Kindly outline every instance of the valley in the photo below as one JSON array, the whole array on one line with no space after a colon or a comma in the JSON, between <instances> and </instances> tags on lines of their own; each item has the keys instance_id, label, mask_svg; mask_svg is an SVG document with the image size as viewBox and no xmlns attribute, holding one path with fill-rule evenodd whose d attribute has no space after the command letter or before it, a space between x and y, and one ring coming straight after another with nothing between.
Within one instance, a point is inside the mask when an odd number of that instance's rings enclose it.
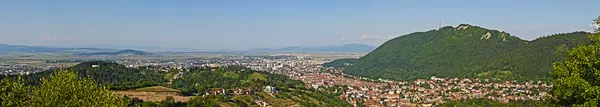
<instances>
[{"instance_id":1,"label":"valley","mask_svg":"<svg viewBox=\"0 0 600 107\"><path fill-rule=\"evenodd\" d=\"M159 104L170 98L175 102L191 104L193 99L204 98L199 101L224 106L239 106L243 105L254 106L266 105L279 106L301 106L327 104L332 101L358 106L416 106L439 105L449 101L456 101L472 99L485 99L495 102L508 103L518 101L537 101L549 96L548 91L552 86L544 81L524 81L503 80L495 78L468 78L434 77L405 81L368 78L345 74L343 67L323 67L323 64L337 59L358 58L356 54L298 54L289 56L282 55L268 56L239 56L223 55L207 57L155 58L134 58L143 56L124 57L120 56L110 56L116 63L93 60L77 64L67 69L72 69L82 74L93 77L96 81L110 86L114 94L143 101L135 104ZM47 71L39 74L33 74L26 79L31 80L48 75ZM74 63L67 62L45 61L60 64ZM109 75L113 78L109 79L104 77Z\"/></svg>"}]
</instances>

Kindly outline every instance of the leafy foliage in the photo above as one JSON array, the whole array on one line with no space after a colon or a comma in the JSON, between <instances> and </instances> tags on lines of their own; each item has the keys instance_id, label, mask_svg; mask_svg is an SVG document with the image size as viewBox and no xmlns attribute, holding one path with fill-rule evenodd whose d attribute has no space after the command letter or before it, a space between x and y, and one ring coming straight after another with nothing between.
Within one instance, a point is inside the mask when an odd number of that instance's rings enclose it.
<instances>
[{"instance_id":1,"label":"leafy foliage","mask_svg":"<svg viewBox=\"0 0 600 107\"><path fill-rule=\"evenodd\" d=\"M195 97L189 100L187 104L188 107L219 107L217 101L222 100L224 100L224 97L219 95L220 96L211 95L209 95L205 97L197 96L199 97Z\"/></svg>"},{"instance_id":2,"label":"leafy foliage","mask_svg":"<svg viewBox=\"0 0 600 107\"><path fill-rule=\"evenodd\" d=\"M567 60L562 63L558 62L553 64L554 70L550 75L555 79L552 94L557 99L559 104L567 106L574 106L591 107L600 106L600 31L596 30L596 32L588 36L594 43L589 45L581 46L576 47L569 51L567 56ZM600 24L600 17L595 20L596 24Z\"/></svg>"},{"instance_id":3,"label":"leafy foliage","mask_svg":"<svg viewBox=\"0 0 600 107\"><path fill-rule=\"evenodd\" d=\"M126 104L120 96L115 96L109 91L107 87L97 85L92 78L87 78L79 79L76 73L64 70L61 70L47 78L43 78L40 85L37 89L33 91L33 96L31 101L33 106L96 106L124 106Z\"/></svg>"},{"instance_id":4,"label":"leafy foliage","mask_svg":"<svg viewBox=\"0 0 600 107\"><path fill-rule=\"evenodd\" d=\"M369 54L360 58L358 62L353 65L346 68L345 72L349 74L366 77L377 78L384 78L398 80L411 80L419 78L427 78L431 76L454 77L473 77L481 73L492 71L509 71L518 79L548 79L547 73L551 71L551 67L549 66L552 62L564 60L564 52L555 52L558 50L588 43L586 32L578 32L563 34L559 34L541 38L531 41L526 41L505 32L495 30L491 30L466 24L462 24L455 28L449 26L436 30L432 30L425 32L417 32L398 37L388 41Z\"/></svg>"},{"instance_id":5,"label":"leafy foliage","mask_svg":"<svg viewBox=\"0 0 600 107\"><path fill-rule=\"evenodd\" d=\"M29 87L25 86L23 82L20 77L19 78L13 79L4 79L0 81L0 106L4 106L2 107L9 106L9 107L16 106L26 106L27 102L30 98L26 95L31 92L30 91Z\"/></svg>"},{"instance_id":6,"label":"leafy foliage","mask_svg":"<svg viewBox=\"0 0 600 107\"><path fill-rule=\"evenodd\" d=\"M0 98L2 102L2 106L24 106L47 107L53 106L62 107L88 107L92 106L111 107L117 107L126 106L126 101L122 97L114 95L109 91L107 87L96 84L92 78L78 78L77 74L73 72L65 70L60 70L48 77L42 78L40 84L32 87L24 85L24 83L18 78L15 80L4 79L0 84L2 84L2 88ZM27 91L28 89L32 89L32 91Z\"/></svg>"}]
</instances>

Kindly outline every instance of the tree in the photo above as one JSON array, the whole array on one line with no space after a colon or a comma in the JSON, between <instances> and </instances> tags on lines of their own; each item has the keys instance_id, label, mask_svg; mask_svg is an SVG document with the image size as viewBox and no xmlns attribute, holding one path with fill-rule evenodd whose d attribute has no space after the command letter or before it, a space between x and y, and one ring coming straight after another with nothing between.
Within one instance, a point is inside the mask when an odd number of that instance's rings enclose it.
<instances>
[{"instance_id":1,"label":"tree","mask_svg":"<svg viewBox=\"0 0 600 107\"><path fill-rule=\"evenodd\" d=\"M107 87L103 86L99 86L92 78L78 78L78 74L70 71L64 70L59 70L52 75L46 78L42 78L39 87L32 92L31 106L42 106L46 107L51 106L62 107L69 106L92 107L92 106L105 107L122 107L127 105L127 101L125 101L122 97L114 95L109 91Z\"/></svg>"},{"instance_id":2,"label":"tree","mask_svg":"<svg viewBox=\"0 0 600 107\"><path fill-rule=\"evenodd\" d=\"M562 63L556 62L553 66L554 70L550 75L555 79L552 94L556 98L558 103L562 105L573 106L582 106L589 107L600 106L600 37L600 29L596 29L595 33L590 34L589 37L593 43L589 45L585 45L576 47L569 51L567 56L567 60ZM600 16L594 20L595 24L600 24Z\"/></svg>"},{"instance_id":3,"label":"tree","mask_svg":"<svg viewBox=\"0 0 600 107\"><path fill-rule=\"evenodd\" d=\"M168 96L167 98L166 96L166 99L160 102L160 106L158 107L171 107L175 106L175 102L176 103L173 97L172 96Z\"/></svg>"},{"instance_id":4,"label":"tree","mask_svg":"<svg viewBox=\"0 0 600 107\"><path fill-rule=\"evenodd\" d=\"M218 107L218 104L216 103L212 100L215 96L211 95L209 95L206 97L198 96L194 97L187 102L187 106L190 107Z\"/></svg>"},{"instance_id":5,"label":"tree","mask_svg":"<svg viewBox=\"0 0 600 107\"><path fill-rule=\"evenodd\" d=\"M5 107L10 106L8 107L17 106L26 106L29 97L27 96L29 91L28 87L25 86L24 83L20 77L19 77L15 79L4 79L0 81L0 106Z\"/></svg>"}]
</instances>

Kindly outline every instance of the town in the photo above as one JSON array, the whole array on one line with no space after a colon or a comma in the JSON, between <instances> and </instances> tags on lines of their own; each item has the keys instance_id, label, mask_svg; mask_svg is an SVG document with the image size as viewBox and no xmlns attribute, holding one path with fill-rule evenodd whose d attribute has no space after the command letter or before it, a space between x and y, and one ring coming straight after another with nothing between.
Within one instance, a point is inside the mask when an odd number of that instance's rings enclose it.
<instances>
[{"instance_id":1,"label":"town","mask_svg":"<svg viewBox=\"0 0 600 107\"><path fill-rule=\"evenodd\" d=\"M342 75L334 75L326 73L318 73L314 74L308 74L295 78L301 80L309 86L314 88L338 86L346 86L347 90L340 95L340 98L344 99L353 104L363 101L365 105L370 106L429 106L444 103L445 100L456 100L482 98L507 103L510 101L527 100L541 100L545 97L549 96L548 91L552 86L539 81L535 82L532 81L521 84L514 81L509 81L498 83L492 83L488 80L472 79L465 78L461 79L457 78L438 78L434 76L429 79L420 79L409 82L396 82L392 81L380 82L368 82L373 80L362 78L349 78Z\"/></svg>"}]
</instances>

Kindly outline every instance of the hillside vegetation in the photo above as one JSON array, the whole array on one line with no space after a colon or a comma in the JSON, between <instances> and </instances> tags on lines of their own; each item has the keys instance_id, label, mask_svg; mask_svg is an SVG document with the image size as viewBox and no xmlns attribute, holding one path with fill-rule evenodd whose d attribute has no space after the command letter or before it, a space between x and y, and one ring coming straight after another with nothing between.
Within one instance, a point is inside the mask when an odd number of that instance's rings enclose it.
<instances>
[{"instance_id":1,"label":"hillside vegetation","mask_svg":"<svg viewBox=\"0 0 600 107\"><path fill-rule=\"evenodd\" d=\"M339 59L329 62L323 64L324 67L331 67L340 68L344 68L348 66L350 66L358 62L359 60L355 58L345 58L343 59Z\"/></svg>"},{"instance_id":2,"label":"hillside vegetation","mask_svg":"<svg viewBox=\"0 0 600 107\"><path fill-rule=\"evenodd\" d=\"M181 90L184 95L209 95L205 97L197 97L189 100L188 104L193 105L199 104L208 105L214 104L232 106L240 106L255 105L253 100L262 100L276 107L285 106L352 106L338 97L340 93L328 93L304 88L305 84L300 81L290 79L284 75L271 74L254 71L244 67L232 66L216 68L197 68L186 73L182 78L176 79L173 82L172 87ZM210 91L218 91L223 89L226 90L245 89L252 90L254 94L248 95L234 95L230 96L216 95L210 95ZM270 94L262 90L267 86L275 87L276 93Z\"/></svg>"},{"instance_id":3,"label":"hillside vegetation","mask_svg":"<svg viewBox=\"0 0 600 107\"><path fill-rule=\"evenodd\" d=\"M3 107L73 107L90 107L94 106L103 107L123 107L127 105L127 100L120 96L114 95L105 86L96 84L94 80L88 77L82 78L78 77L77 73L66 70L59 70L50 75L44 76L37 85L25 85L21 78L7 78L0 80L0 106Z\"/></svg>"},{"instance_id":4,"label":"hillside vegetation","mask_svg":"<svg viewBox=\"0 0 600 107\"><path fill-rule=\"evenodd\" d=\"M179 89L185 94L189 95L198 94L204 94L204 91L213 88L229 89L240 88L261 89L265 86L271 86L280 87L281 89L294 88L300 88L304 87L302 82L300 81L288 79L288 78L282 75L278 75L255 72L245 68L246 67L240 67L233 66L229 67L225 67L216 69L206 68L201 68L188 72L181 78L174 80L172 86Z\"/></svg>"},{"instance_id":5,"label":"hillside vegetation","mask_svg":"<svg viewBox=\"0 0 600 107\"><path fill-rule=\"evenodd\" d=\"M565 53L568 48L583 44L590 43L586 32L578 32L559 34L543 37L530 41L526 41L502 31L492 30L466 24L462 24L455 28L448 26L440 29L413 33L402 36L389 40L372 52L361 58L351 66L346 67L345 72L354 75L375 78L383 78L397 80L410 80L420 78L428 78L432 76L453 77L498 77L495 75L499 75L505 79L548 79L548 72L552 71L551 63L564 60Z\"/></svg>"},{"instance_id":6,"label":"hillside vegetation","mask_svg":"<svg viewBox=\"0 0 600 107\"><path fill-rule=\"evenodd\" d=\"M255 101L263 101L273 106L333 106L338 107L351 105L338 97L342 93L329 93L317 90L304 88L305 84L300 81L290 79L286 76L254 71L244 67L236 66L232 66L215 68L205 67L191 68L190 70L182 71L185 75L180 78L174 79L172 84L166 84L165 74L157 71L134 68L128 68L123 65L112 62L93 61L81 63L72 67L59 70L51 70L30 75L3 77L0 81L1 86L0 93L5 93L0 95L1 106L9 106L30 105L26 102L37 101L31 104L64 106L71 105L119 105L128 104L128 106L156 107L201 106L231 106L236 107L259 106ZM250 91L247 93L237 94L233 94L235 90ZM271 91L264 91L267 86L273 87ZM45 100L53 100L45 104ZM77 95L74 97L68 96L72 94ZM62 79L65 75L69 79ZM101 100L96 102L94 98ZM85 96L89 94L95 96ZM219 95L215 92L221 92Z\"/></svg>"},{"instance_id":7,"label":"hillside vegetation","mask_svg":"<svg viewBox=\"0 0 600 107\"><path fill-rule=\"evenodd\" d=\"M80 78L90 77L98 83L109 86L112 89L132 89L142 87L160 85L167 83L167 79L165 79L162 73L156 71L134 68L128 68L123 65L114 62L93 61L89 62L84 62L68 68L63 68L69 70L70 70L78 74ZM24 76L26 83L31 84L38 84L41 77L45 77L57 71L58 70L50 70L44 72L33 74L32 75Z\"/></svg>"}]
</instances>

